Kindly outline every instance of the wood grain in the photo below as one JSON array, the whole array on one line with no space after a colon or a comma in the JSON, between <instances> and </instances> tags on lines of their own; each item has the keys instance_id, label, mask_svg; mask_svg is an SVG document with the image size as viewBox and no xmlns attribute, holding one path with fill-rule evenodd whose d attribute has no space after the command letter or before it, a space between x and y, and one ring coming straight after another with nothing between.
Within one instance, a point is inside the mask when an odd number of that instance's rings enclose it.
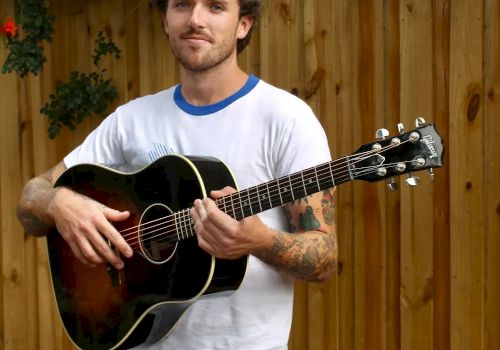
<instances>
[{"instance_id":1,"label":"wood grain","mask_svg":"<svg viewBox=\"0 0 500 350\"><path fill-rule=\"evenodd\" d=\"M434 183L422 172L420 187L410 188L399 178L400 192L389 192L384 184L350 183L336 189L336 209L339 258L337 275L323 285L296 282L290 350L385 349L500 349L500 241L498 237L500 212L500 153L498 116L500 112L500 4L499 0L369 1L263 0L263 13L250 45L238 59L244 69L306 100L326 130L333 156L337 158L351 153L361 144L373 141L376 129L384 127L397 135L396 124L401 121L410 130L417 115L435 123L445 142L445 167L436 170ZM56 82L68 79L71 70L93 70L91 56L98 31L103 30L122 50L121 60L105 59L103 63L121 95L109 110L131 99L177 84L180 75L161 24L161 15L148 0L88 0L77 2L52 0L49 11L56 17L53 43L43 45L47 61L40 76L21 79L14 74L0 74L0 225L0 263L2 274L0 290L0 349L73 349L60 324L52 295L44 240L25 237L15 215L15 206L24 182L54 165L100 123L102 116L92 116L73 132L65 130L54 140L47 139L48 120L38 111L54 90ZM14 13L14 0L0 1L0 20ZM0 62L7 56L5 45L0 45Z\"/></svg>"}]
</instances>

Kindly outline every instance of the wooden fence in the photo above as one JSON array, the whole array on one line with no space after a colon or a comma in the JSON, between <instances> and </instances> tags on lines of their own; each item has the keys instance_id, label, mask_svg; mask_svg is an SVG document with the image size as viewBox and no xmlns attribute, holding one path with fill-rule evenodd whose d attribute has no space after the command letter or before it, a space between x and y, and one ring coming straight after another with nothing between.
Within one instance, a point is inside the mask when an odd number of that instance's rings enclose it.
<instances>
[{"instance_id":1,"label":"wooden fence","mask_svg":"<svg viewBox=\"0 0 500 350\"><path fill-rule=\"evenodd\" d=\"M434 183L421 173L421 186L409 189L401 178L399 192L389 192L383 183L352 183L338 187L337 221L340 258L338 274L324 285L297 283L293 326L290 342L290 350L381 349L500 349L500 120L500 0L330 0L265 0L263 14L252 44L239 58L243 68L278 86L298 94L312 106L328 134L332 152L336 158L353 152L360 144L373 141L376 128L389 127L393 133L401 120L409 130L418 115L435 122L446 143L445 167L437 170ZM91 71L91 53L97 33L103 29L123 51L121 60L107 62L108 73L118 88L120 96L115 106L137 96L167 88L178 80L178 73L160 24L160 17L147 0L70 1L51 0L50 11L55 17L55 35L52 43L44 46L47 62L41 75L20 78L13 74L0 74L0 199L1 241L0 349L73 349L61 328L52 297L44 240L26 237L14 214L22 183L56 163L100 122L99 116L87 120L74 132L65 131L52 142L47 136L47 119L38 111L54 90L56 80L67 80L70 70ZM0 1L0 19L14 14L14 0ZM0 61L6 58L6 49L0 44Z\"/></svg>"}]
</instances>

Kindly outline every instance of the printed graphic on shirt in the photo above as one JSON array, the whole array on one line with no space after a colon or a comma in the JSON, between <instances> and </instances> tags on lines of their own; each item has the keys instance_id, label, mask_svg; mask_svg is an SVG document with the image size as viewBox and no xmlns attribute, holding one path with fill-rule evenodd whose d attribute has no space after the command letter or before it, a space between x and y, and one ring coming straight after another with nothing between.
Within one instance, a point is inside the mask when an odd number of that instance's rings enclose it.
<instances>
[{"instance_id":1,"label":"printed graphic on shirt","mask_svg":"<svg viewBox=\"0 0 500 350\"><path fill-rule=\"evenodd\" d=\"M159 143L153 142L153 150L149 151L148 154L149 157L151 162L152 162L166 155L175 154L174 150L171 148Z\"/></svg>"}]
</instances>

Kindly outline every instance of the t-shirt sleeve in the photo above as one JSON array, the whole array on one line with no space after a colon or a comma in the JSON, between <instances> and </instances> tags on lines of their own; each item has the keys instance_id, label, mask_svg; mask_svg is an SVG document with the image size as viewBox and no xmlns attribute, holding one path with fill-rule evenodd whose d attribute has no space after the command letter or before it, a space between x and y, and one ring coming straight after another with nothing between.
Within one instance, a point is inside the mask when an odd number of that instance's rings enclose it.
<instances>
[{"instance_id":1,"label":"t-shirt sleeve","mask_svg":"<svg viewBox=\"0 0 500 350\"><path fill-rule=\"evenodd\" d=\"M121 140L119 132L118 118L117 111L110 115L93 131L89 134L82 144L76 148L64 158L64 162L67 168L77 164L86 163L100 164L112 167L116 167L125 163L121 145Z\"/></svg>"},{"instance_id":2,"label":"t-shirt sleeve","mask_svg":"<svg viewBox=\"0 0 500 350\"><path fill-rule=\"evenodd\" d=\"M284 130L280 139L278 153L278 159L276 159L276 165L277 175L281 177L319 165L331 160L331 155L327 139L325 132L320 123L310 108L304 103L303 107L298 109L295 115Z\"/></svg>"}]
</instances>

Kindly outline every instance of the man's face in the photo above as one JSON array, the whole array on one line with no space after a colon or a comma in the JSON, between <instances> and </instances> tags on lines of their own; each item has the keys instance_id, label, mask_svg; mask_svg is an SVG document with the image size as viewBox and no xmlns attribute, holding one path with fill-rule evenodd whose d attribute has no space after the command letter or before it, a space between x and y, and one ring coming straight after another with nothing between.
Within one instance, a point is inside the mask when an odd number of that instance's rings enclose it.
<instances>
[{"instance_id":1,"label":"man's face","mask_svg":"<svg viewBox=\"0 0 500 350\"><path fill-rule=\"evenodd\" d=\"M221 0L217 1L203 0L169 0L164 20L164 29L169 37L171 49L174 55L184 68L193 71L203 71L213 68L236 54L236 45L237 39L245 37L253 21L248 17L239 18L239 0Z\"/></svg>"}]
</instances>

